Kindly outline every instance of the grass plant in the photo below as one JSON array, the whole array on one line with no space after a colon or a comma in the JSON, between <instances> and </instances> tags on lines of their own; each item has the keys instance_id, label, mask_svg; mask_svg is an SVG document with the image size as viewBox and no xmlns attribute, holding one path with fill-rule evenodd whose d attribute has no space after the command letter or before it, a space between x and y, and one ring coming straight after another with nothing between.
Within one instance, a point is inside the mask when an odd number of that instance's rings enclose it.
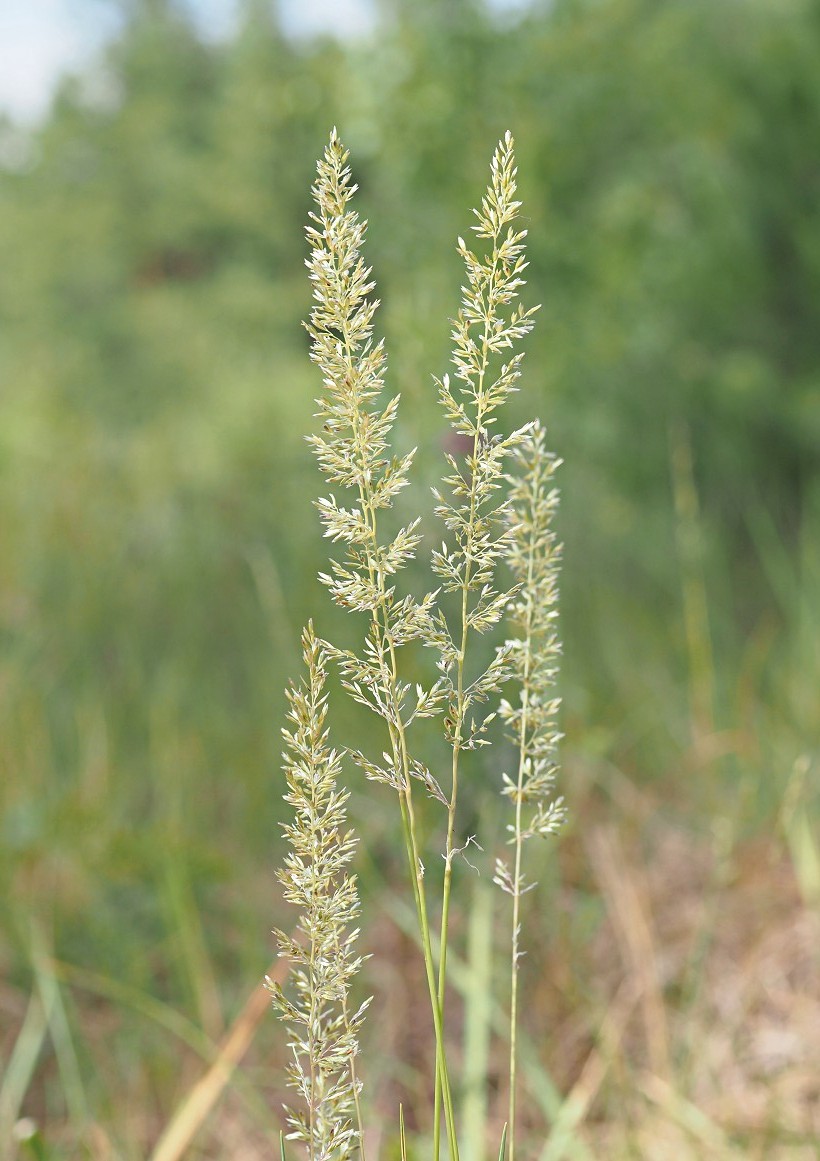
<instances>
[{"instance_id":1,"label":"grass plant","mask_svg":"<svg viewBox=\"0 0 820 1161\"><path fill-rule=\"evenodd\" d=\"M428 370L446 368L447 322L459 302L448 240L480 188L489 123L502 111L521 135L532 301L550 287L550 307L527 340L528 388L509 410L543 415L562 454L562 766L572 805L561 844L523 843L523 869L540 887L522 896L517 1156L572 1161L720 1157L690 1116L697 1107L744 1158L817 1161L820 1059L820 493L817 468L816 218L810 197L819 49L814 6L739 3L529 5L525 20L501 18L493 4L388 4L373 39L288 38L265 4L244 5L250 21L212 42L176 3L132 4L101 69L66 83L35 125L0 124L0 240L8 286L0 298L0 1016L0 1160L213 1161L277 1157L287 1037L270 1014L260 930L293 927L284 904L273 915L268 867L285 806L271 788L286 681L298 674L300 629L312 615L330 641L350 646L367 616L324 605L315 575L328 559L304 498L318 493L303 442L316 392L297 321L308 313L300 230L316 147L333 108L356 134L382 298L376 330L388 336L391 392L403 391L393 442L401 454L418 442L411 483L379 517L380 536L427 510L432 458L451 450L465 475L468 437L446 436ZM507 1110L507 1052L513 903L491 880L515 806L489 788L518 765L499 716L486 733L501 745L460 754L454 845L475 833L484 845L452 860L444 1018L461 1157L495 1159ZM350 774L349 813L366 836L357 853L363 952L379 952L353 993L376 994L361 1036L369 1160L397 1161L399 1104L409 1161L428 1161L435 1058L414 892L405 885L400 796ZM413 782L436 969L448 809ZM373 762L391 745L383 721L340 696L334 662L327 670L334 743L351 742ZM452 760L438 717L413 723L407 739L449 798ZM416 640L397 649L403 680L413 687L437 655ZM434 534L425 516L422 545L395 583L418 597ZM469 686L498 638L470 630L464 668ZM668 1054L647 1044L648 996L667 1026ZM438 598L457 635L460 611L456 591ZM648 933L658 972L636 971ZM671 1076L649 1076L667 1054ZM284 984L285 959L267 970Z\"/></svg>"},{"instance_id":2,"label":"grass plant","mask_svg":"<svg viewBox=\"0 0 820 1161\"><path fill-rule=\"evenodd\" d=\"M521 899L529 887L523 871L525 839L557 832L565 810L555 796L558 547L552 525L558 497L552 481L558 461L547 452L544 431L536 420L505 435L502 412L521 375L521 342L530 331L537 308L520 305L526 231L519 228L513 139L508 132L493 154L489 185L475 214L476 252L460 237L457 248L467 270L461 305L452 327L454 375L434 379L451 430L442 485L434 490L434 514L444 525L445 537L429 556L433 585L420 595L399 592L399 576L425 543L422 515L396 527L391 510L408 481L416 453L393 454L391 436L401 400L384 398L385 345L374 338L374 284L361 252L367 227L350 204L355 193L346 152L334 130L318 168L309 238L314 304L308 328L324 391L318 402L321 431L308 437L330 490L316 502L327 537L344 547L320 576L337 605L360 615L364 631L358 651L321 641L308 629L304 641L307 683L290 695L295 732L286 732L288 800L297 813L286 831L291 849L281 875L287 898L301 907L301 942L279 933L280 950L294 964L294 1000L276 985L276 1006L293 1031L291 1079L307 1110L288 1114L289 1136L306 1144L311 1161L365 1154L358 1104L357 1033L364 1008L348 1019L348 992L358 960L351 953L355 882L344 869L352 856L353 840L343 832L342 751L331 746L326 722L325 663L336 661L346 693L381 720L382 753L348 745L343 752L366 778L389 788L397 797L434 1031L432 1157L458 1160L461 1141L447 1004L452 902L458 866L478 837L465 832L459 810L461 781L478 773L477 753L493 743L496 726L506 727L514 773L498 772L499 790L511 803L511 860L496 859L494 880L512 899L510 952L509 1115L500 1144L500 1156L516 1156L518 966L521 955ZM446 772L427 760L420 725L431 718L439 724L447 750ZM405 677L417 644L433 653L436 671L425 684ZM440 900L435 905L424 864L438 844L443 863ZM507 617L510 632L484 659L476 643ZM429 825L419 792L442 807L441 823ZM502 695L512 681L520 688L512 701ZM407 1152L402 1120L401 1151Z\"/></svg>"}]
</instances>

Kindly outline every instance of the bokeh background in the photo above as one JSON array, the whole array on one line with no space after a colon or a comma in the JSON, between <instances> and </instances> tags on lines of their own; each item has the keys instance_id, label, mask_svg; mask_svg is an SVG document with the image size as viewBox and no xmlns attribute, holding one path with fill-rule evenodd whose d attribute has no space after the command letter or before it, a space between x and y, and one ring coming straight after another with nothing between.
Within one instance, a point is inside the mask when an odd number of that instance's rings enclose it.
<instances>
[{"instance_id":1,"label":"bokeh background","mask_svg":"<svg viewBox=\"0 0 820 1161\"><path fill-rule=\"evenodd\" d=\"M280 734L286 681L299 673L299 629L310 615L323 633L349 636L315 577L327 554L310 501L321 485L305 443L318 386L301 323L309 308L303 235L315 162L334 123L351 152L390 357L390 386L404 395L397 444L420 447L417 505L434 540L428 488L442 467L442 431L431 376L446 371L461 274L454 245L485 185L491 148L508 127L515 133L530 250L528 300L543 303L510 423L540 415L561 458L563 775L572 818L560 844L540 856L541 890L529 897L527 1129L531 1158L814 1158L820 1135L820 145L820 4L815 0L414 0L331 7L239 0L234 8L162 0L76 1L70 17L87 48L46 98L16 41L14 3L5 13L6 107L0 123L0 1156L146 1158L185 1103L274 956L270 927L287 923L273 873L281 852ZM367 839L360 864L374 1005L368 1032L375 1150L394 1157L397 1101L422 1125L431 1083L422 994L418 1017L399 1019L395 997L411 995L419 960L407 929L392 803L370 786L354 786L353 809ZM490 1071L465 1089L471 1161L499 1134L504 1104L486 942L507 920L486 882L464 872L458 1007L468 1060ZM244 1013L253 1030L238 1070L183 1155L219 1158L276 1156L282 1034L272 1016ZM498 769L479 768L468 808L490 827ZM15 106L10 76L32 91ZM340 731L363 724L339 711Z\"/></svg>"}]
</instances>

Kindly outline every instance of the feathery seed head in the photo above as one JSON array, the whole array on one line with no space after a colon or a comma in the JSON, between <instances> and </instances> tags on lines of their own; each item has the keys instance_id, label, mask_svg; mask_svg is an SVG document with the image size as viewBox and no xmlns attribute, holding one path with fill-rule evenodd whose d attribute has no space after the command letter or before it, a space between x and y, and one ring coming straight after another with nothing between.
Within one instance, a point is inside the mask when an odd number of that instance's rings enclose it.
<instances>
[{"instance_id":1,"label":"feathery seed head","mask_svg":"<svg viewBox=\"0 0 820 1161\"><path fill-rule=\"evenodd\" d=\"M355 954L356 929L352 927L359 909L356 881L348 870L357 841L346 828L347 791L339 789L340 755L329 746L326 726L327 698L325 691L327 652L310 623L301 637L306 677L288 692L288 727L282 730L285 743L284 766L287 783L286 801L294 808L293 820L283 828L290 850L278 875L286 900L300 909L296 940L280 930L276 932L280 955L288 957L292 967L292 994L287 997L279 985L269 984L279 1016L290 1025L292 1060L288 1070L289 1082L301 1095L307 1109L288 1110L289 1137L307 1144L311 1161L333 1157L343 1161L353 1155L359 1135L351 1120L359 1084L351 1065L358 1051L357 1035L366 1006L351 1014L348 1006L351 983L362 962Z\"/></svg>"}]
</instances>

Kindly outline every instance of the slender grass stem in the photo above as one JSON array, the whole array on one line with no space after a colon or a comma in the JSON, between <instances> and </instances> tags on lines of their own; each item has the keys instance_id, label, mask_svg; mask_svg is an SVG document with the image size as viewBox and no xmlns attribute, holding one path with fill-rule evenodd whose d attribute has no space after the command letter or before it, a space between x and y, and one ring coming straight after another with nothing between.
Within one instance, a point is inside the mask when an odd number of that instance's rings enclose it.
<instances>
[{"instance_id":1,"label":"slender grass stem","mask_svg":"<svg viewBox=\"0 0 820 1161\"><path fill-rule=\"evenodd\" d=\"M532 634L532 600L534 548L531 540L528 556L527 582L525 586L525 639L527 643L522 680L522 702L519 735L518 769L516 787L514 831L515 855L513 878L513 899L510 988L509 1102L508 1122L509 1161L515 1161L516 1147L517 1063L518 983L520 947L523 837L522 832L524 788L526 774L527 742L529 719L529 690L531 659L530 643Z\"/></svg>"}]
</instances>

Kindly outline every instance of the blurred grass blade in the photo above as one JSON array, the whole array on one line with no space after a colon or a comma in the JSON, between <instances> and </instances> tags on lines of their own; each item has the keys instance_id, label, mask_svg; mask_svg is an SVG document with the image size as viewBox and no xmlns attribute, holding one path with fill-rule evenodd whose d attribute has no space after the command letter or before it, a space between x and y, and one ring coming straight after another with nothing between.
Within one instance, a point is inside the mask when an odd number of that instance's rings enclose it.
<instances>
[{"instance_id":1,"label":"blurred grass blade","mask_svg":"<svg viewBox=\"0 0 820 1161\"><path fill-rule=\"evenodd\" d=\"M508 1127L506 1122L503 1128L498 1157L498 1161L505 1161L507 1134Z\"/></svg>"},{"instance_id":2,"label":"blurred grass blade","mask_svg":"<svg viewBox=\"0 0 820 1161\"><path fill-rule=\"evenodd\" d=\"M217 1050L212 1040L190 1020L171 1006L141 990L86 968L54 959L51 966L56 978L73 986L110 1000L114 1003L129 1008L160 1026L203 1058L210 1061L215 1057Z\"/></svg>"},{"instance_id":3,"label":"blurred grass blade","mask_svg":"<svg viewBox=\"0 0 820 1161\"><path fill-rule=\"evenodd\" d=\"M129 1007L148 1018L177 1038L211 1066L202 1083L217 1069L224 1075L224 1060L220 1056L220 1051L227 1052L227 1044L231 1044L231 1052L236 1051L241 1042L238 1027L244 1029L243 1019L255 996L261 1010L261 993L268 996L261 985L256 989L235 1021L220 1047L216 1045L196 1025L169 1006L139 990L83 968L53 960L52 968L57 978L62 978L72 985L105 997L118 1004ZM269 1131L273 1124L271 1111L253 1087L245 1081L240 1072L233 1075L229 1072L218 1092L231 1079L238 1095L259 1124ZM195 1091L192 1091L175 1116L175 1121ZM273 978L280 965L278 960L269 973Z\"/></svg>"},{"instance_id":4,"label":"blurred grass blade","mask_svg":"<svg viewBox=\"0 0 820 1161\"><path fill-rule=\"evenodd\" d=\"M641 996L637 983L629 981L623 984L610 1004L599 1027L596 1046L591 1051L572 1089L563 1102L556 1117L552 1118L551 1131L539 1161L561 1161L569 1157L591 1157L592 1155L576 1136L576 1129L583 1122L601 1086L612 1063L617 1057L623 1035Z\"/></svg>"},{"instance_id":5,"label":"blurred grass blade","mask_svg":"<svg viewBox=\"0 0 820 1161\"><path fill-rule=\"evenodd\" d=\"M200 1024L211 1039L217 1039L224 1033L224 1021L217 983L204 935L199 910L186 869L177 854L165 859L162 895L169 932L178 945L184 984L190 992Z\"/></svg>"},{"instance_id":6,"label":"blurred grass blade","mask_svg":"<svg viewBox=\"0 0 820 1161\"><path fill-rule=\"evenodd\" d=\"M230 1081L236 1068L250 1045L257 1027L270 1008L270 993L261 982L252 992L221 1044L210 1067L201 1079L197 1082L177 1109L171 1121L164 1131L152 1154L151 1161L177 1161L186 1151ZM280 959L271 965L268 978L281 983L286 971L286 962ZM284 1139L280 1130L280 1149L284 1158Z\"/></svg>"},{"instance_id":7,"label":"blurred grass blade","mask_svg":"<svg viewBox=\"0 0 820 1161\"><path fill-rule=\"evenodd\" d=\"M657 1075L647 1074L638 1083L641 1090L648 1099L659 1107L675 1122L679 1125L717 1161L740 1161L742 1154L736 1150L720 1126L705 1113L682 1096L666 1081Z\"/></svg>"},{"instance_id":8,"label":"blurred grass blade","mask_svg":"<svg viewBox=\"0 0 820 1161\"><path fill-rule=\"evenodd\" d=\"M35 1161L49 1161L49 1157L54 1155L50 1154L38 1125L32 1120L27 1117L16 1123L14 1127L14 1138L20 1145L25 1156L31 1158Z\"/></svg>"},{"instance_id":9,"label":"blurred grass blade","mask_svg":"<svg viewBox=\"0 0 820 1161\"><path fill-rule=\"evenodd\" d=\"M715 689L716 681L707 592L703 566L705 548L699 498L695 481L690 431L685 423L670 424L670 452L672 488L676 519L675 530L680 571L684 626L688 658L690 710L692 718L693 740L696 747L703 747L715 731Z\"/></svg>"},{"instance_id":10,"label":"blurred grass blade","mask_svg":"<svg viewBox=\"0 0 820 1161\"><path fill-rule=\"evenodd\" d=\"M293 643L299 640L299 631L288 611L288 604L280 569L273 554L265 544L253 544L246 549L245 555L267 623L272 644L282 665L289 667L296 654Z\"/></svg>"},{"instance_id":11,"label":"blurred grass blade","mask_svg":"<svg viewBox=\"0 0 820 1161\"><path fill-rule=\"evenodd\" d=\"M32 960L37 986L41 996L51 1038L55 1051L63 1092L70 1118L75 1128L81 1131L89 1120L88 1103L73 1038L60 987L54 971L53 962L44 950L38 935L34 941Z\"/></svg>"},{"instance_id":12,"label":"blurred grass blade","mask_svg":"<svg viewBox=\"0 0 820 1161\"><path fill-rule=\"evenodd\" d=\"M785 836L800 891L806 906L810 908L820 903L820 842L816 828L812 825L806 803L808 795L807 784L812 765L809 755L803 754L795 760L782 802L779 821Z\"/></svg>"},{"instance_id":13,"label":"blurred grass blade","mask_svg":"<svg viewBox=\"0 0 820 1161\"><path fill-rule=\"evenodd\" d=\"M791 857L801 894L805 905L810 908L820 904L820 846L816 827L812 825L805 805L801 804L787 826L787 839Z\"/></svg>"},{"instance_id":14,"label":"blurred grass blade","mask_svg":"<svg viewBox=\"0 0 820 1161\"><path fill-rule=\"evenodd\" d=\"M35 1071L37 1062L46 1034L48 1023L39 992L32 992L23 1023L18 1034L0 1082L0 1160L7 1161L13 1155L12 1140L13 1128Z\"/></svg>"},{"instance_id":15,"label":"blurred grass blade","mask_svg":"<svg viewBox=\"0 0 820 1161\"><path fill-rule=\"evenodd\" d=\"M662 988L652 915L644 882L637 869L629 864L615 828L600 826L590 832L587 842L591 865L607 907L620 948L625 971L640 983L645 1042L651 1069L657 1075L667 1077L671 1075L670 1038Z\"/></svg>"}]
</instances>

